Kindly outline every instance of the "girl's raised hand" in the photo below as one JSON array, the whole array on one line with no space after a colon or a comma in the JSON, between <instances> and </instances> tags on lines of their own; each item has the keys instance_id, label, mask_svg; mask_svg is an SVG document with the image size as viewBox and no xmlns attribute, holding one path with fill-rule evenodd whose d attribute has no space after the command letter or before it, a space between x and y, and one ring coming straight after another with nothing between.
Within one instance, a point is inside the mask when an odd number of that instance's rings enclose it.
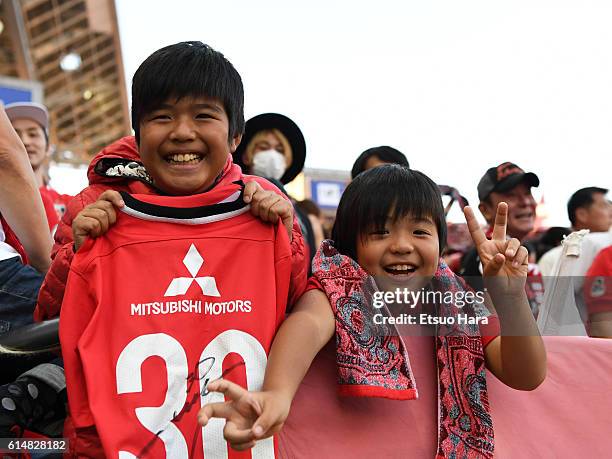
<instances>
[{"instance_id":1,"label":"girl's raised hand","mask_svg":"<svg viewBox=\"0 0 612 459\"><path fill-rule=\"evenodd\" d=\"M207 389L210 391L223 393L229 400L225 402L211 403L205 405L198 413L198 420L201 425L205 426L211 418L222 418L226 419L224 431L224 437L233 449L241 451L252 448L257 440L266 438L280 431L288 414L291 401L271 391L255 392L248 391L240 386L227 380L220 379L209 383Z\"/></svg>"},{"instance_id":2,"label":"girl's raised hand","mask_svg":"<svg viewBox=\"0 0 612 459\"><path fill-rule=\"evenodd\" d=\"M485 278L494 276L498 277L493 284L496 289L501 287L505 293L518 293L524 289L525 281L528 271L528 250L515 238L507 239L506 234L508 206L505 202L501 202L498 206L491 240L487 239L485 234L476 219L472 209L468 205L463 210L470 233L483 266L483 274Z\"/></svg>"}]
</instances>

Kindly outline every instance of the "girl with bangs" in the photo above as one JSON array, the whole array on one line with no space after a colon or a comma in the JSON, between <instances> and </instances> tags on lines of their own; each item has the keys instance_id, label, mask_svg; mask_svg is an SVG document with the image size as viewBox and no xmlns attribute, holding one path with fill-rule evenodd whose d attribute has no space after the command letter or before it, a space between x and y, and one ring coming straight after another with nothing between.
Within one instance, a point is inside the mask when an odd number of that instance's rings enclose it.
<instances>
[{"instance_id":1,"label":"girl with bangs","mask_svg":"<svg viewBox=\"0 0 612 459\"><path fill-rule=\"evenodd\" d=\"M217 380L210 383L207 389L224 393L228 401L206 405L200 412L200 421L204 426L212 416L227 419L224 435L233 448L241 450L253 447L256 441L274 434L282 428L299 385L316 355L335 334L338 393L343 396L364 397L375 400L390 399L415 412L414 418L438 433L437 440L411 450L411 457L461 458L494 457L494 438L487 394L485 367L507 386L521 390L534 390L544 380L546 372L546 353L524 291L529 252L515 239L506 239L507 204L499 204L492 240L487 240L470 207L465 208L466 221L482 261L487 290L486 306L473 295L474 299L467 307L458 301L408 304L410 298L428 298L427 292L442 292L445 298L466 298L470 289L446 265L440 257L446 238L446 223L438 186L423 173L395 165L384 165L362 173L346 188L339 205L331 241L324 241L315 258L308 290L279 329L271 349L262 392L249 392L228 381ZM430 381L437 381L437 387L416 387L432 371ZM414 320L397 320L409 316ZM459 320L462 315L471 319Z\"/></svg>"}]
</instances>

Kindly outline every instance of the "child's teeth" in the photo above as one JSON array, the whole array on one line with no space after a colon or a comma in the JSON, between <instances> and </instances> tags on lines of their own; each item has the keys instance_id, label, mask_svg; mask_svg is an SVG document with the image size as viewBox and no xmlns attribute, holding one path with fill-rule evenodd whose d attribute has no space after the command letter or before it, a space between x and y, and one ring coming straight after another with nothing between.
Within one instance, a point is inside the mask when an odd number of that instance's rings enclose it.
<instances>
[{"instance_id":1,"label":"child's teeth","mask_svg":"<svg viewBox=\"0 0 612 459\"><path fill-rule=\"evenodd\" d=\"M198 159L198 155L194 154L175 154L170 157L171 162L172 161L177 162L187 162Z\"/></svg>"}]
</instances>

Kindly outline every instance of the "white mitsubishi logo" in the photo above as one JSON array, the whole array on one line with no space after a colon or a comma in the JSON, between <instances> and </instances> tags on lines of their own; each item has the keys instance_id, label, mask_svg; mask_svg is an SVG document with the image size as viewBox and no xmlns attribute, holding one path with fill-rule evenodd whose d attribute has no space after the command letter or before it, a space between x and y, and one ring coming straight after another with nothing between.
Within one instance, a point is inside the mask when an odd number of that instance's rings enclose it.
<instances>
[{"instance_id":1,"label":"white mitsubishi logo","mask_svg":"<svg viewBox=\"0 0 612 459\"><path fill-rule=\"evenodd\" d=\"M184 265L185 265L192 277L179 277L172 280L164 296L171 296L184 295L187 291L194 281L199 285L204 295L209 296L220 297L215 278L211 276L205 277L196 277L200 269L204 263L204 259L192 243L187 253L183 260Z\"/></svg>"}]
</instances>

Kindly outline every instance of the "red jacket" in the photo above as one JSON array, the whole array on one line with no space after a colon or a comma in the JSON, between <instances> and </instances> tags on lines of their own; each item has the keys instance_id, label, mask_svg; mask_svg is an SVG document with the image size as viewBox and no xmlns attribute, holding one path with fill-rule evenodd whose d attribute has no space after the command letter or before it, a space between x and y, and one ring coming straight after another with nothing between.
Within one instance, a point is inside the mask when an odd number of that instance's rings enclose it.
<instances>
[{"instance_id":1,"label":"red jacket","mask_svg":"<svg viewBox=\"0 0 612 459\"><path fill-rule=\"evenodd\" d=\"M55 242L52 252L52 263L40 291L34 315L35 320L39 321L57 317L60 310L71 262L74 255L72 228L72 221L84 207L96 201L102 192L109 189L145 194L158 194L158 191L148 184L143 175L143 170L132 169L132 176L113 176L106 172L111 167L121 164L120 169L131 161L141 164L134 137L129 135L104 148L91 162L88 171L89 185L70 201L55 234ZM294 217L291 247L292 257L291 282L289 296L289 305L294 304L304 291L306 286L308 267L308 258L299 225ZM277 188L266 180L255 176L243 175L239 166L234 165L230 155L217 184L227 184L242 178L245 182L256 180L265 190L272 190L281 194Z\"/></svg>"}]
</instances>

